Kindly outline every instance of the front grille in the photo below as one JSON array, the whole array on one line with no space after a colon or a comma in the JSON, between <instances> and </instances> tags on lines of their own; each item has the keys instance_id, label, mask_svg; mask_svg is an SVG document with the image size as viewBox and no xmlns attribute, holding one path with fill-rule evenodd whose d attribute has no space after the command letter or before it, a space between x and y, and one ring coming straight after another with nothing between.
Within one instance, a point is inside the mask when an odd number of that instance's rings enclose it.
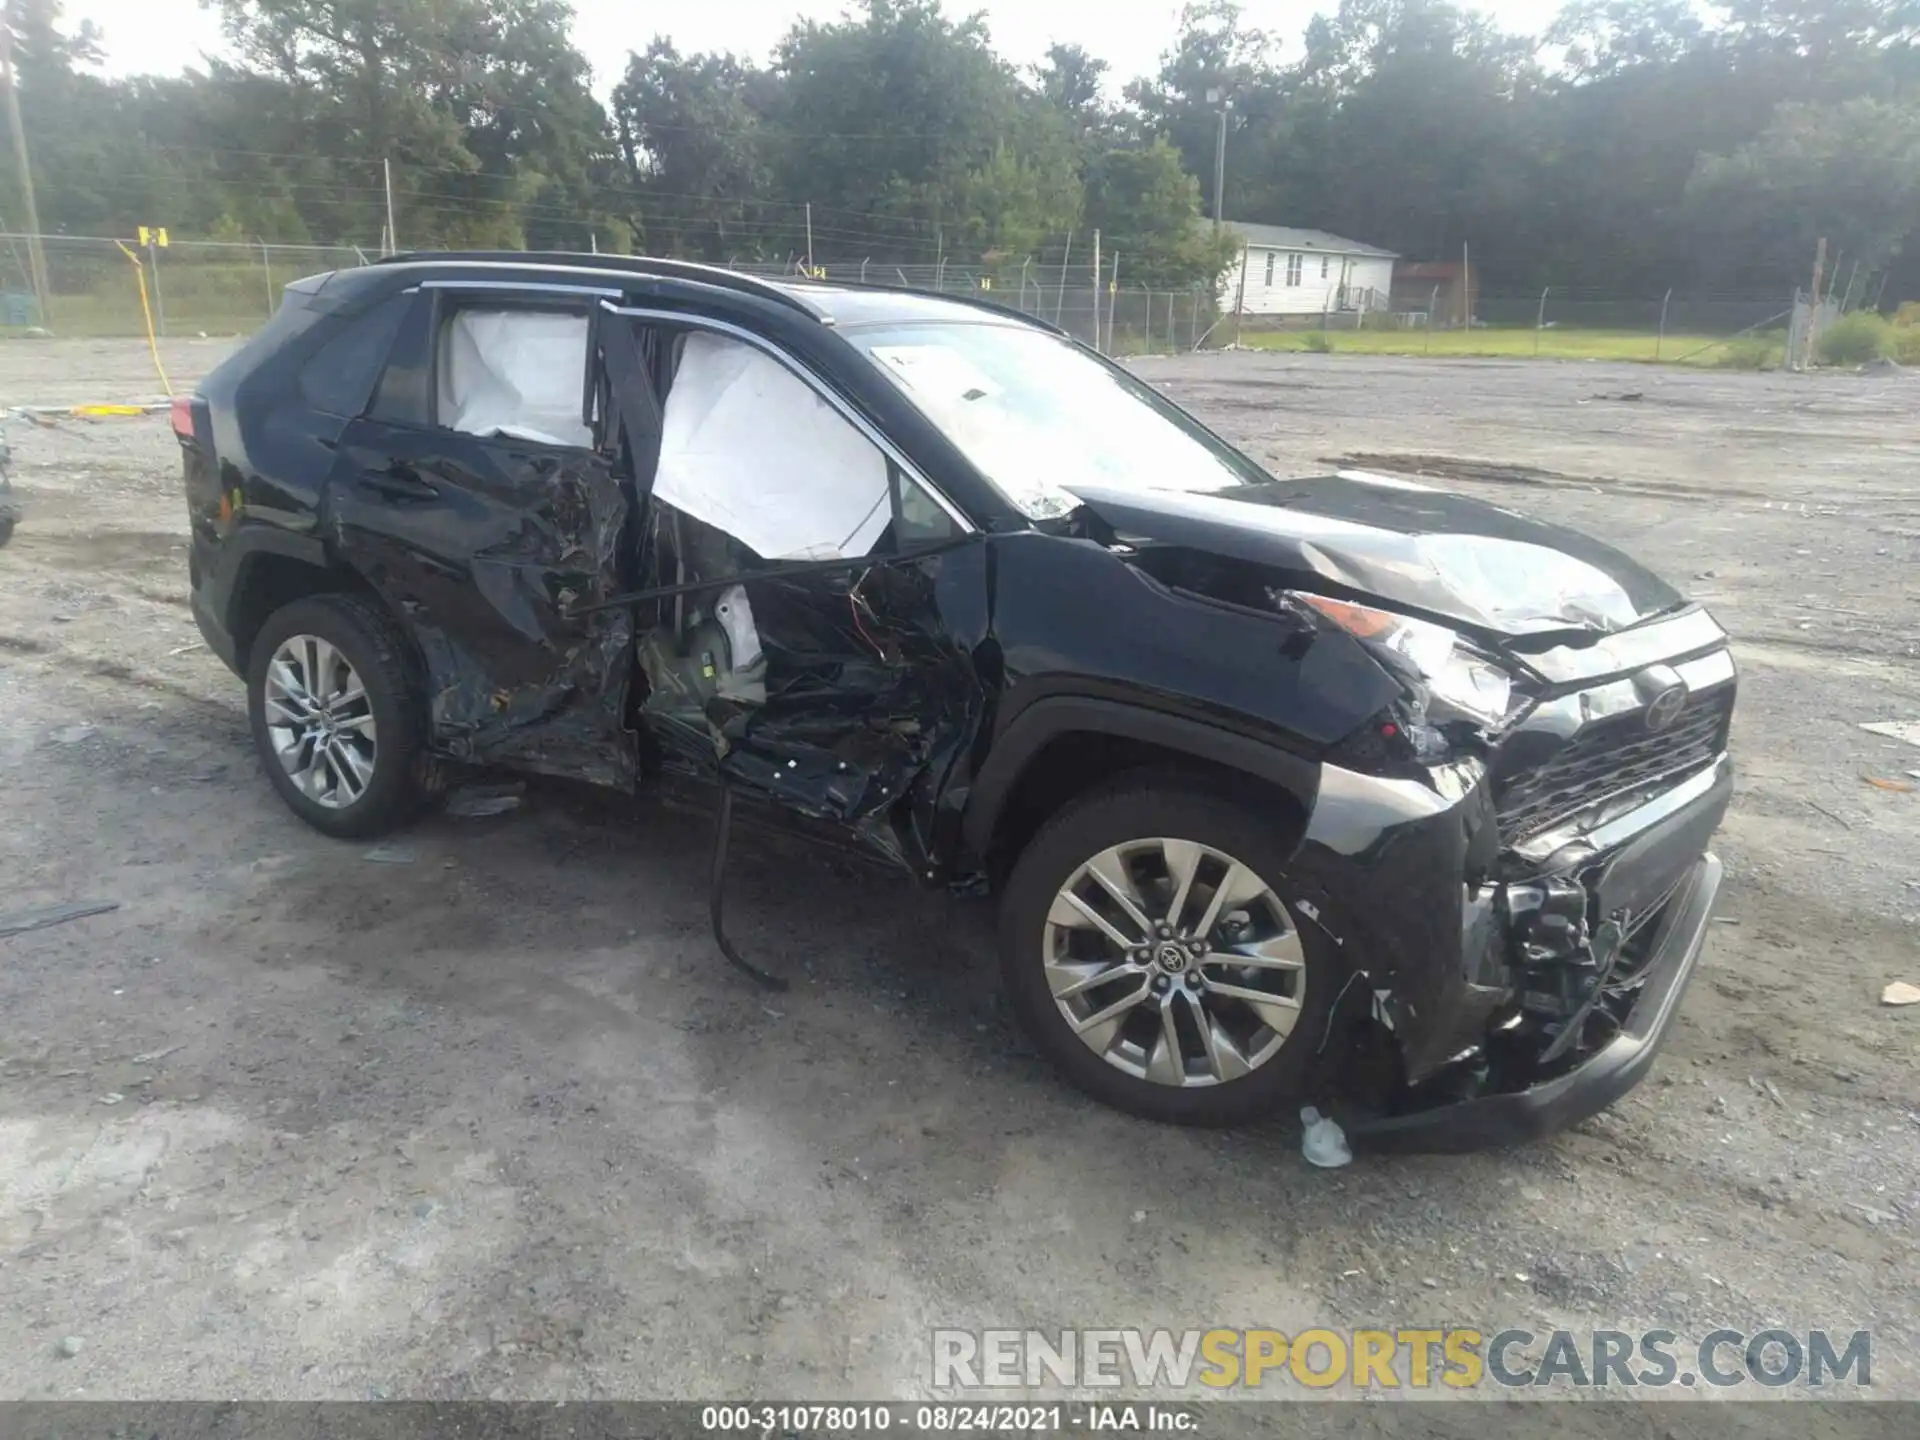
<instances>
[{"instance_id":1,"label":"front grille","mask_svg":"<svg viewBox=\"0 0 1920 1440\"><path fill-rule=\"evenodd\" d=\"M1733 700L1733 687L1729 685L1693 696L1672 727L1659 732L1647 732L1641 712L1612 717L1587 727L1540 765L1507 778L1497 791L1497 816L1503 844L1512 845L1613 796L1667 777L1677 778L1709 763L1724 750Z\"/></svg>"}]
</instances>

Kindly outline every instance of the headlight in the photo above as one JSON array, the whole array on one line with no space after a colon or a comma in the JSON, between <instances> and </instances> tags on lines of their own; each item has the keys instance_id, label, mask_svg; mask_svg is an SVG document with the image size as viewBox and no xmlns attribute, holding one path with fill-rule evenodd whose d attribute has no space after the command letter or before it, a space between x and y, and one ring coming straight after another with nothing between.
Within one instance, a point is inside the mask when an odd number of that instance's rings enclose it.
<instances>
[{"instance_id":1,"label":"headlight","mask_svg":"<svg viewBox=\"0 0 1920 1440\"><path fill-rule=\"evenodd\" d=\"M1388 653L1383 659L1397 657L1420 679L1432 701L1442 702L1436 710L1456 711L1418 716L1422 723L1442 723L1451 718L1468 718L1487 725L1499 725L1507 716L1512 698L1512 681L1505 672L1464 646L1457 633L1446 627L1372 607L1296 590L1292 596L1372 648Z\"/></svg>"}]
</instances>

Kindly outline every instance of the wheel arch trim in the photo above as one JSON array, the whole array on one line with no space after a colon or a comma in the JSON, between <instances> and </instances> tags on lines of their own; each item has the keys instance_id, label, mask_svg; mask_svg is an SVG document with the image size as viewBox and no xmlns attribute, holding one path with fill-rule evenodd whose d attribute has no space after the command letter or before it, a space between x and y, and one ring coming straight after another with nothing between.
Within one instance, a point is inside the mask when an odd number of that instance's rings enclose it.
<instances>
[{"instance_id":1,"label":"wheel arch trim","mask_svg":"<svg viewBox=\"0 0 1920 1440\"><path fill-rule=\"evenodd\" d=\"M1197 719L1126 702L1092 696L1060 695L1041 698L1024 707L998 736L974 780L962 822L962 837L967 850L977 858L988 854L998 822L1030 764L1050 742L1068 734L1087 733L1145 742L1253 776L1280 789L1299 803L1303 817L1311 815L1319 790L1321 764L1254 737Z\"/></svg>"}]
</instances>

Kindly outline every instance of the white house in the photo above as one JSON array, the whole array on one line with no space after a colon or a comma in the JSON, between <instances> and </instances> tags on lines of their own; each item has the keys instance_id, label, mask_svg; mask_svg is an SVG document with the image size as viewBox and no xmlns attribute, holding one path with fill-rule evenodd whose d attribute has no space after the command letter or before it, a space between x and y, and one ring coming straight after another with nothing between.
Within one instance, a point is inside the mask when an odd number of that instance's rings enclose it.
<instances>
[{"instance_id":1,"label":"white house","mask_svg":"<svg viewBox=\"0 0 1920 1440\"><path fill-rule=\"evenodd\" d=\"M1388 309L1395 253L1313 229L1228 221L1226 229L1244 241L1240 255L1221 276L1220 297L1222 311L1252 315L1299 315L1362 312Z\"/></svg>"}]
</instances>

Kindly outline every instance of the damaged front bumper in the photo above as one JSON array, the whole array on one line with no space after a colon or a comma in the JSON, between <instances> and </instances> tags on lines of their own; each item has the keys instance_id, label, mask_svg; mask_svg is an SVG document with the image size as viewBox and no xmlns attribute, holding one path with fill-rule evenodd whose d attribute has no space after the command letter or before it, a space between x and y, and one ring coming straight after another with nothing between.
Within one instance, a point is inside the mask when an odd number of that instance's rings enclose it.
<instances>
[{"instance_id":1,"label":"damaged front bumper","mask_svg":"<svg viewBox=\"0 0 1920 1440\"><path fill-rule=\"evenodd\" d=\"M1502 844L1490 785L1477 765L1438 772L1435 788L1328 768L1300 855L1326 903L1314 918L1339 947L1355 978L1348 990L1370 998L1369 1018L1391 1034L1399 1073L1391 1094L1341 1118L1356 1146L1381 1150L1456 1152L1532 1140L1599 1112L1643 1078L1670 1026L1703 943L1722 870L1707 846L1731 800L1732 768L1726 754L1547 846Z\"/></svg>"},{"instance_id":2,"label":"damaged front bumper","mask_svg":"<svg viewBox=\"0 0 1920 1440\"><path fill-rule=\"evenodd\" d=\"M1638 1083L1647 1073L1671 1025L1702 948L1723 871L1720 861L1709 851L1696 861L1658 917L1636 995L1614 1038L1567 1071L1520 1090L1494 1093L1396 1115L1370 1117L1349 1126L1349 1138L1359 1147L1379 1151L1462 1152L1536 1140L1601 1112Z\"/></svg>"}]
</instances>

